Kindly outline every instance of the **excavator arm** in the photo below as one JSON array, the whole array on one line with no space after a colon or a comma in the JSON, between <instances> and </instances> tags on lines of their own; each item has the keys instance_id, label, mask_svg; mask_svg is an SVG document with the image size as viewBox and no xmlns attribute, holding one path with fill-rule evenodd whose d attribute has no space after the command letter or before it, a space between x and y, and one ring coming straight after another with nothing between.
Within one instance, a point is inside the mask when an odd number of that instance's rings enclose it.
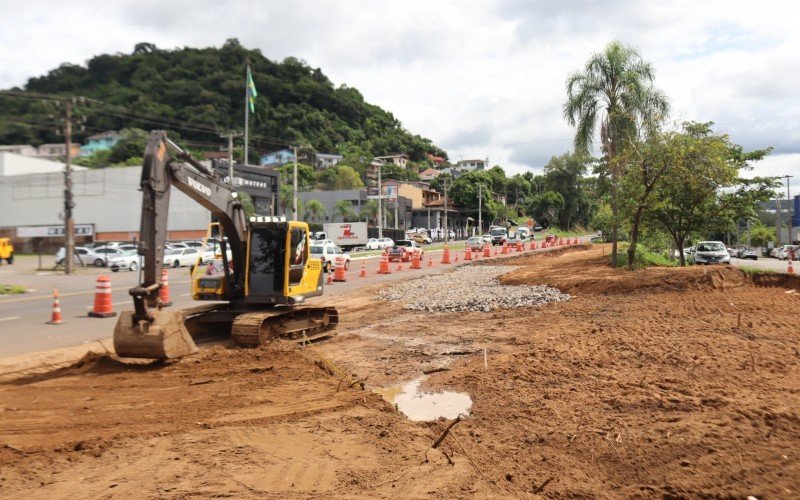
<instances>
[{"instance_id":1,"label":"excavator arm","mask_svg":"<svg viewBox=\"0 0 800 500\"><path fill-rule=\"evenodd\" d=\"M138 253L144 257L141 282L130 290L135 306L134 322L153 320L147 309L160 306L158 301L167 232L170 187L174 186L211 212L214 218L218 220L227 239L227 244L230 248L234 270L230 272L226 262L224 267L229 281L227 301L241 298L244 292L244 248L246 225L242 204L234 190L220 179L218 175L193 159L190 155L168 139L164 131L151 131L145 151L140 183L142 194L141 228ZM223 259L227 261L227 252L223 246L222 253Z\"/></svg>"}]
</instances>

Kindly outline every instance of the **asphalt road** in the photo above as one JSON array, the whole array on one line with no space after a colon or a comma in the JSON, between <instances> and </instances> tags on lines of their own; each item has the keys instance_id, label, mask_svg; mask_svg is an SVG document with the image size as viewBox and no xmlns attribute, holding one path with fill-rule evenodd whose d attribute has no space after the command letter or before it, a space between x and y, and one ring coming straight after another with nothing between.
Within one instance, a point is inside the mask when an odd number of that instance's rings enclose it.
<instances>
[{"instance_id":1,"label":"asphalt road","mask_svg":"<svg viewBox=\"0 0 800 500\"><path fill-rule=\"evenodd\" d=\"M111 278L113 311L132 310L132 302L128 290L138 282L138 273L123 271L114 273L102 268L79 269L74 275L66 276L61 272L37 271L37 258L25 256L17 258L14 265L0 267L0 283L20 285L29 289L28 293L17 295L0 295L0 356L13 355L92 342L112 337L117 318L94 318L87 316L93 305L96 278L103 273ZM441 264L442 251L425 252L425 264L421 270L411 270L409 264L403 263L404 271L397 271L397 262L390 266L392 273L388 275L378 275L379 260L377 256L361 258L355 253L345 282L338 282L325 287L325 296L336 296L367 284L405 279L411 276L438 273L449 267ZM170 295L176 309L197 305L190 297L189 268L169 269ZM54 288L58 289L63 321L60 325L47 324L51 317ZM363 261L368 277L358 277ZM324 297L311 299L308 303L324 301ZM427 266L429 254L435 266Z\"/></svg>"},{"instance_id":2,"label":"asphalt road","mask_svg":"<svg viewBox=\"0 0 800 500\"><path fill-rule=\"evenodd\" d=\"M746 267L779 273L786 273L788 268L788 262L769 257L760 257L756 260L745 259L741 259L733 257L730 264L739 267ZM794 260L792 264L796 274L800 274L800 262Z\"/></svg>"}]
</instances>

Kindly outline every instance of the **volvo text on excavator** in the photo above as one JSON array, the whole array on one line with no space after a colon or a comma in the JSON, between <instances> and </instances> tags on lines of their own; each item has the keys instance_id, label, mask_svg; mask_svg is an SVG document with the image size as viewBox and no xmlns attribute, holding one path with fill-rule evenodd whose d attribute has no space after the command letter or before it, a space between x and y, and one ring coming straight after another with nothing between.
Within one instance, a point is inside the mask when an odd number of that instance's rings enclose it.
<instances>
[{"instance_id":1,"label":"volvo text on excavator","mask_svg":"<svg viewBox=\"0 0 800 500\"><path fill-rule=\"evenodd\" d=\"M217 173L205 167L167 138L165 131L153 131L148 138L141 177L142 203L140 240L138 252L143 258L139 285L131 289L135 311L122 311L114 332L114 346L118 356L160 359L175 358L198 352L193 337L230 333L236 345L257 346L276 338L311 340L331 335L339 320L336 308L303 305L307 298L322 295L324 284L321 262L311 257L309 228L306 223L273 216L254 216L246 220L243 205L235 190L223 181ZM175 187L207 209L218 222L221 265L217 274L192 273L192 297L210 303L177 311L165 310L159 296L166 239L170 186Z\"/></svg>"}]
</instances>

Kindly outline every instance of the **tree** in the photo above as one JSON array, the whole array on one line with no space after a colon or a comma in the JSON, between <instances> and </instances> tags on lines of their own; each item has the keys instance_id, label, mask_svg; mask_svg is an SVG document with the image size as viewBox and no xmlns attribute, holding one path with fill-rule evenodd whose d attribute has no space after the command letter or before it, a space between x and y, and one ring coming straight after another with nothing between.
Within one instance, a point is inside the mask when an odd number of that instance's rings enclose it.
<instances>
[{"instance_id":1,"label":"tree","mask_svg":"<svg viewBox=\"0 0 800 500\"><path fill-rule=\"evenodd\" d=\"M249 219L251 216L255 215L255 208L254 203L251 196L247 192L243 191L236 191L238 197L242 204L243 209L245 214L245 217Z\"/></svg>"},{"instance_id":2,"label":"tree","mask_svg":"<svg viewBox=\"0 0 800 500\"><path fill-rule=\"evenodd\" d=\"M145 149L149 134L144 130L136 128L129 128L120 131L120 139L112 148L108 158L109 163L123 163L130 158L135 157L141 157ZM176 138L172 137L173 141Z\"/></svg>"},{"instance_id":3,"label":"tree","mask_svg":"<svg viewBox=\"0 0 800 500\"><path fill-rule=\"evenodd\" d=\"M316 221L322 217L326 214L326 208L319 200L315 199L310 199L305 205L305 217L307 220Z\"/></svg>"},{"instance_id":4,"label":"tree","mask_svg":"<svg viewBox=\"0 0 800 500\"><path fill-rule=\"evenodd\" d=\"M634 139L641 128L648 128L668 113L669 106L666 97L652 86L654 72L650 64L642 60L637 50L615 41L610 43L602 53L594 54L587 62L583 72L572 73L567 80L567 100L563 107L563 113L568 123L577 128L574 143L576 151L588 154L598 123L603 150L611 176L611 204L614 223L612 227L612 266L616 266L618 219L618 184L621 166L617 157L624 147L624 142Z\"/></svg>"},{"instance_id":5,"label":"tree","mask_svg":"<svg viewBox=\"0 0 800 500\"><path fill-rule=\"evenodd\" d=\"M545 173L544 180L547 189L561 194L564 201L564 208L560 210L557 223L562 229L569 230L572 226L575 218L585 202L583 194L581 179L586 174L589 157L576 153L566 153L559 156L553 156L544 168Z\"/></svg>"},{"instance_id":6,"label":"tree","mask_svg":"<svg viewBox=\"0 0 800 500\"><path fill-rule=\"evenodd\" d=\"M564 197L559 193L552 191L547 191L540 195L533 197L527 208L528 212L534 216L542 224L552 225L558 218L559 212L563 209L565 202Z\"/></svg>"},{"instance_id":7,"label":"tree","mask_svg":"<svg viewBox=\"0 0 800 500\"><path fill-rule=\"evenodd\" d=\"M345 165L339 165L326 169L320 176L320 183L323 188L329 190L340 190L359 189L365 187L358 173L352 167Z\"/></svg>"},{"instance_id":8,"label":"tree","mask_svg":"<svg viewBox=\"0 0 800 500\"><path fill-rule=\"evenodd\" d=\"M352 205L349 200L340 200L335 203L334 209L334 214L340 216L344 222L348 222L354 218L354 213Z\"/></svg>"},{"instance_id":9,"label":"tree","mask_svg":"<svg viewBox=\"0 0 800 500\"><path fill-rule=\"evenodd\" d=\"M279 186L279 197L278 204L282 211L284 215L292 211L293 205L293 201L294 193L293 186L289 184L283 184Z\"/></svg>"},{"instance_id":10,"label":"tree","mask_svg":"<svg viewBox=\"0 0 800 500\"><path fill-rule=\"evenodd\" d=\"M368 200L362 207L361 212L364 216L367 222L371 222L375 223L377 219L378 211L379 208L377 200Z\"/></svg>"},{"instance_id":11,"label":"tree","mask_svg":"<svg viewBox=\"0 0 800 500\"><path fill-rule=\"evenodd\" d=\"M298 191L308 191L313 190L317 182L317 174L314 168L308 165L302 163L298 163ZM293 185L294 173L294 163L290 162L278 168L281 178L281 183Z\"/></svg>"},{"instance_id":12,"label":"tree","mask_svg":"<svg viewBox=\"0 0 800 500\"><path fill-rule=\"evenodd\" d=\"M771 241L775 241L776 237L775 228L770 227L766 227L760 224L756 224L750 228L750 242L755 247L761 247L766 246Z\"/></svg>"},{"instance_id":13,"label":"tree","mask_svg":"<svg viewBox=\"0 0 800 500\"><path fill-rule=\"evenodd\" d=\"M755 218L758 202L768 200L776 181L770 179L756 178L747 180L740 178L741 171L752 168L750 164L765 157L770 152L769 148L745 153L741 146L731 143L727 135L712 134L711 123L684 123L682 132L671 134L669 140L664 144L662 153L670 166L653 193L654 203L645 213L650 221L670 234L679 253L681 265L685 265L684 244L690 234L727 228L734 220Z\"/></svg>"}]
</instances>

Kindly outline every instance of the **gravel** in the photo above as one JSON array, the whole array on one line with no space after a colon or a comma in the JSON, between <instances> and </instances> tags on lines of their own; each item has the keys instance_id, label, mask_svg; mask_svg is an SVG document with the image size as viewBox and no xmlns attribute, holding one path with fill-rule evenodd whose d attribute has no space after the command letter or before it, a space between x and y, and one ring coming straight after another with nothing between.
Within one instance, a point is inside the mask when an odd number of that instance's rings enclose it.
<instances>
[{"instance_id":1,"label":"gravel","mask_svg":"<svg viewBox=\"0 0 800 500\"><path fill-rule=\"evenodd\" d=\"M496 277L514 270L515 266L463 266L450 273L432 276L427 276L397 284L379 291L378 299L403 302L405 309L430 312L479 311L487 312L499 308L512 308L537 307L546 303L570 300L570 295L561 293L558 289L542 285L502 285Z\"/></svg>"}]
</instances>

